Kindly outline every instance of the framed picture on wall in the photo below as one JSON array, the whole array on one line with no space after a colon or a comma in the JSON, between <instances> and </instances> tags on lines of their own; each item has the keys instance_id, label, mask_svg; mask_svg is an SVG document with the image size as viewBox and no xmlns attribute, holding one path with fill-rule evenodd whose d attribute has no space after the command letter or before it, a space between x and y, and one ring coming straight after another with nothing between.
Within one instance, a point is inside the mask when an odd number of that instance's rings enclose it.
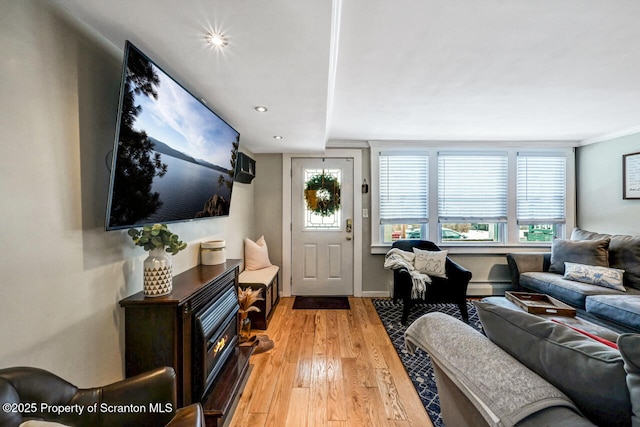
<instances>
[{"instance_id":1,"label":"framed picture on wall","mask_svg":"<svg viewBox=\"0 0 640 427\"><path fill-rule=\"evenodd\" d=\"M623 155L623 199L640 199L640 152Z\"/></svg>"}]
</instances>

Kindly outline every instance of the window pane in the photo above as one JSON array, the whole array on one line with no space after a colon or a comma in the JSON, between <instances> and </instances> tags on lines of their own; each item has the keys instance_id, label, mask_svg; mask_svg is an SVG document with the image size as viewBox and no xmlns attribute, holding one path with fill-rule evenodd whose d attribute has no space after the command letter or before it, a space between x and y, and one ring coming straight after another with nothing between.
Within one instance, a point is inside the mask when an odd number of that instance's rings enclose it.
<instances>
[{"instance_id":1,"label":"window pane","mask_svg":"<svg viewBox=\"0 0 640 427\"><path fill-rule=\"evenodd\" d=\"M428 156L422 155L407 155L381 154L379 158L379 193L380 223L394 224L414 222L421 223L428 221Z\"/></svg>"},{"instance_id":2,"label":"window pane","mask_svg":"<svg viewBox=\"0 0 640 427\"><path fill-rule=\"evenodd\" d=\"M303 203L304 227L305 230L341 230L341 211L339 206L334 213L324 216L323 216L308 208L307 203ZM303 193L306 184L312 177L324 174L329 175L335 179L340 186L341 184L341 169L313 169L305 169L303 173ZM316 198L324 198L328 197L325 190L320 190L316 191Z\"/></svg>"},{"instance_id":3,"label":"window pane","mask_svg":"<svg viewBox=\"0 0 640 427\"><path fill-rule=\"evenodd\" d=\"M440 153L438 159L438 215L441 222L467 221L471 219L481 222L488 221L502 222L506 220L507 214L508 170L507 166L508 158L506 153L478 154Z\"/></svg>"},{"instance_id":4,"label":"window pane","mask_svg":"<svg viewBox=\"0 0 640 427\"><path fill-rule=\"evenodd\" d=\"M498 242L500 234L500 223L445 223L441 225L440 230L441 242Z\"/></svg>"},{"instance_id":5,"label":"window pane","mask_svg":"<svg viewBox=\"0 0 640 427\"><path fill-rule=\"evenodd\" d=\"M566 158L562 156L555 156L529 155L518 153L517 162L517 218L518 224L538 224L565 223L566 189Z\"/></svg>"},{"instance_id":6,"label":"window pane","mask_svg":"<svg viewBox=\"0 0 640 427\"><path fill-rule=\"evenodd\" d=\"M548 242L552 241L554 237L559 235L558 225L554 224L531 224L529 225L519 225L519 242L523 243L530 242Z\"/></svg>"},{"instance_id":7,"label":"window pane","mask_svg":"<svg viewBox=\"0 0 640 427\"><path fill-rule=\"evenodd\" d=\"M423 224L385 224L380 227L382 227L383 243L390 243L397 240L414 239L421 239L425 232Z\"/></svg>"}]
</instances>

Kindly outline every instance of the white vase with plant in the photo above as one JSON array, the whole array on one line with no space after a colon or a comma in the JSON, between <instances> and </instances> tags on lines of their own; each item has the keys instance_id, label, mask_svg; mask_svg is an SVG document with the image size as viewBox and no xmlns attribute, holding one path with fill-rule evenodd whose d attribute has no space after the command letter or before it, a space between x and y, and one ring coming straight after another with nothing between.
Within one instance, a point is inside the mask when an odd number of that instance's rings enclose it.
<instances>
[{"instance_id":1,"label":"white vase with plant","mask_svg":"<svg viewBox=\"0 0 640 427\"><path fill-rule=\"evenodd\" d=\"M166 253L174 255L186 248L187 244L179 240L178 235L171 232L168 228L166 224L154 224L152 225L145 225L140 229L131 228L128 232L135 245L143 247L147 251L149 251L149 255L144 261L144 280L143 289L145 297L157 297L170 294L172 290L172 259Z\"/></svg>"}]
</instances>

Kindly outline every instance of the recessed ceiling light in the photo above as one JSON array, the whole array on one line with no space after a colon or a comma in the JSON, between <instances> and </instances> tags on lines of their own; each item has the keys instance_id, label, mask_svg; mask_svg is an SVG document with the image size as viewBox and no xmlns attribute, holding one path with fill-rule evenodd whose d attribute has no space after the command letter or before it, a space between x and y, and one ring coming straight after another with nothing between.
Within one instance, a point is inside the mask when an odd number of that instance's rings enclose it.
<instances>
[{"instance_id":1,"label":"recessed ceiling light","mask_svg":"<svg viewBox=\"0 0 640 427\"><path fill-rule=\"evenodd\" d=\"M268 111L267 107L263 106L256 106L254 109L258 112L266 112Z\"/></svg>"},{"instance_id":2,"label":"recessed ceiling light","mask_svg":"<svg viewBox=\"0 0 640 427\"><path fill-rule=\"evenodd\" d=\"M228 44L228 38L221 33L215 32L211 32L207 34L206 39L209 44L216 48L223 48L227 46Z\"/></svg>"},{"instance_id":3,"label":"recessed ceiling light","mask_svg":"<svg viewBox=\"0 0 640 427\"><path fill-rule=\"evenodd\" d=\"M274 136L273 138L277 140L282 140L283 138L283 136Z\"/></svg>"}]
</instances>

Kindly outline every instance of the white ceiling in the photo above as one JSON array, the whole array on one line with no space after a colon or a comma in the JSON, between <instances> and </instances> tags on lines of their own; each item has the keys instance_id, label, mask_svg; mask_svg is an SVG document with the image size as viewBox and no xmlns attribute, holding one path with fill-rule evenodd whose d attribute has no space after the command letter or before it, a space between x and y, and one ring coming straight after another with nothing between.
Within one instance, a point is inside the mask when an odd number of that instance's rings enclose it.
<instances>
[{"instance_id":1,"label":"white ceiling","mask_svg":"<svg viewBox=\"0 0 640 427\"><path fill-rule=\"evenodd\" d=\"M640 129L640 0L273 0L54 0L53 4L88 25L122 50L128 39L208 105L241 133L241 144L254 152L321 152L327 143L364 140L583 141ZM219 29L229 37L229 46L222 52L214 51L203 42L208 30ZM264 115L253 110L257 104L270 108Z\"/></svg>"}]
</instances>

